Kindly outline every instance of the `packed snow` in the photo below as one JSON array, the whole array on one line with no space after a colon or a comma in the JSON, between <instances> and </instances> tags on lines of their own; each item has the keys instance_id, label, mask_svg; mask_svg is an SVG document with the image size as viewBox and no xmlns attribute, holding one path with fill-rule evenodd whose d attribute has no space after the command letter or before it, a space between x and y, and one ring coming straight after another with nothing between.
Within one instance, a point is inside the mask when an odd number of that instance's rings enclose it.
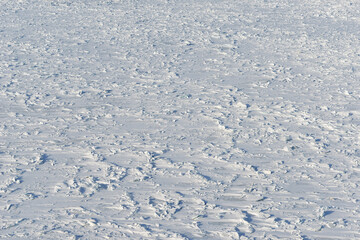
<instances>
[{"instance_id":1,"label":"packed snow","mask_svg":"<svg viewBox=\"0 0 360 240\"><path fill-rule=\"evenodd\" d=\"M0 7L0 239L355 239L360 238L360 0L335 0L123 0L2 0Z\"/></svg>"}]
</instances>

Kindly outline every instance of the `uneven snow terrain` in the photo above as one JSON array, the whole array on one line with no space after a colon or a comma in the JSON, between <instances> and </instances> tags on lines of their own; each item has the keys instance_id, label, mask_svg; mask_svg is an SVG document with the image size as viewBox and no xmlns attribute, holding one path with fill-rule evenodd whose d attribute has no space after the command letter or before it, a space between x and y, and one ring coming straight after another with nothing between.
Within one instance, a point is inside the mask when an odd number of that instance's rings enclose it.
<instances>
[{"instance_id":1,"label":"uneven snow terrain","mask_svg":"<svg viewBox=\"0 0 360 240\"><path fill-rule=\"evenodd\" d=\"M302 1L278 0L1 0L0 10L0 238L5 239L302 239L360 239L360 0L306 0Z\"/></svg>"}]
</instances>

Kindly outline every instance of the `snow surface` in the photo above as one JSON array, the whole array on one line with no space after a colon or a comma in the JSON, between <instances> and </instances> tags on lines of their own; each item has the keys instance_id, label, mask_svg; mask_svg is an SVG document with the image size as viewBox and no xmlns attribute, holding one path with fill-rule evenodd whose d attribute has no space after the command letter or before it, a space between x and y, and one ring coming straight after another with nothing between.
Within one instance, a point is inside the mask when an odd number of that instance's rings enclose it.
<instances>
[{"instance_id":1,"label":"snow surface","mask_svg":"<svg viewBox=\"0 0 360 240\"><path fill-rule=\"evenodd\" d=\"M335 0L275 0L71 0L1 0L0 10L0 238L5 239L354 239L360 239L360 0Z\"/></svg>"}]
</instances>

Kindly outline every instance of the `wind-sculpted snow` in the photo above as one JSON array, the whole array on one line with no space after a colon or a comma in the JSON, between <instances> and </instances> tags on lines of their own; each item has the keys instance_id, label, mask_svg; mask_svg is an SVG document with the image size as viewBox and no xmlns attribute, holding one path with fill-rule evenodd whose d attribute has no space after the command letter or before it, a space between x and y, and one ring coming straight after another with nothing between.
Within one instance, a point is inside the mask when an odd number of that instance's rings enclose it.
<instances>
[{"instance_id":1,"label":"wind-sculpted snow","mask_svg":"<svg viewBox=\"0 0 360 240\"><path fill-rule=\"evenodd\" d=\"M0 8L0 238L5 239L353 239L360 239L360 193L358 187L360 179L360 84L359 63L360 1L246 1L98 0L54 0L44 1L24 0L20 1L3 1Z\"/></svg>"}]
</instances>

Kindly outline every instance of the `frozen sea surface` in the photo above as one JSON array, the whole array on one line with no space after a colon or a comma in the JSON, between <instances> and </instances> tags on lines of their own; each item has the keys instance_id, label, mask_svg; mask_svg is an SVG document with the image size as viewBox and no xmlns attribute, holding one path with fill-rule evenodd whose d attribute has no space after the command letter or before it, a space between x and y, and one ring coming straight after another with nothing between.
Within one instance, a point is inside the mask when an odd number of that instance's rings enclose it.
<instances>
[{"instance_id":1,"label":"frozen sea surface","mask_svg":"<svg viewBox=\"0 0 360 240\"><path fill-rule=\"evenodd\" d=\"M220 0L25 0L19 1L3 0L0 9L0 239L305 239L360 239L360 1Z\"/></svg>"}]
</instances>

